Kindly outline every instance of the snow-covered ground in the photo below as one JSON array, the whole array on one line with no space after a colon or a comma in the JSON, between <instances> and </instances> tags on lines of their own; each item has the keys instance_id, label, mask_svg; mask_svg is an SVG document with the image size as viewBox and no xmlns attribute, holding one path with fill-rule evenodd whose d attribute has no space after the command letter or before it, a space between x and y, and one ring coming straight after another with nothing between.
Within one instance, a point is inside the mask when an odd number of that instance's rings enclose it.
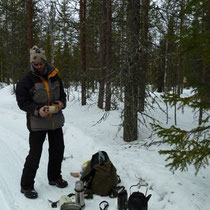
<instances>
[{"instance_id":1,"label":"snow-covered ground","mask_svg":"<svg viewBox=\"0 0 210 210\"><path fill-rule=\"evenodd\" d=\"M152 194L149 204L149 210L210 210L210 169L208 166L205 170L201 170L197 176L194 175L195 172L191 166L188 172L178 172L172 173L165 166L164 156L160 156L157 151L161 149L154 146L147 148L141 145L146 141L152 141L147 138L151 135L151 130L141 126L139 140L131 143L125 143L122 138L122 129L118 130L121 123L120 114L118 111L111 111L107 119L99 123L97 123L105 113L94 105L81 106L78 97L79 93L72 92L67 107L64 111L66 122L64 127L65 147L65 158L62 169L63 173L63 178L69 182L69 186L64 189L59 189L53 186L49 186L47 178L48 146L48 142L45 140L40 166L37 173L35 187L39 195L37 199L33 200L27 199L20 192L20 178L26 155L27 156L29 147L28 140L28 132L26 125L25 113L18 108L16 102L15 97L12 93L12 87L8 86L0 89L0 192L0 209L5 210L45 210L52 209L48 199L55 201L59 199L61 195L66 195L74 191L75 182L79 178L74 178L69 174L72 172L77 172L81 170L81 165L87 160L91 158L92 154L100 150L107 151L121 178L123 184L129 192L130 185L137 184L141 178L148 183L149 189L148 194ZM90 200L85 200L86 210L94 210L99 209L98 204L103 200L108 201L110 205L108 210L117 210L117 199L112 199L108 197L102 197L94 195L94 199ZM186 128L192 128L197 123L194 118L191 110L185 109L184 115L180 110L177 114L177 121L180 126ZM158 107L153 113L164 123L166 118L161 112ZM139 190L144 193L146 190L145 186L138 189L132 191ZM174 116L173 115L173 110L169 110L170 116ZM173 124L173 117L172 117L169 122Z\"/></svg>"}]
</instances>

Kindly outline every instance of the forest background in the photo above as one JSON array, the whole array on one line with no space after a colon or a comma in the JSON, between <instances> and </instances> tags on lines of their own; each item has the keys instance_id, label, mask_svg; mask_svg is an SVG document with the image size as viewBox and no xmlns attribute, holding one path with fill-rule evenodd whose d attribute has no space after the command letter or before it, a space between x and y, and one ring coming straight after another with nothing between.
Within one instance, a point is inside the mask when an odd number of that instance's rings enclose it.
<instances>
[{"instance_id":1,"label":"forest background","mask_svg":"<svg viewBox=\"0 0 210 210\"><path fill-rule=\"evenodd\" d=\"M60 74L67 92L72 86L76 89L81 86L81 104L86 106L87 98L91 98L92 93L98 93L97 104L98 108L104 109L105 113L100 120L105 120L108 112L118 108L119 101L125 104L122 114L123 139L127 142L138 140L140 131L139 124L144 123L149 119L153 121L151 125L155 134L159 136L161 140L148 142L147 145L160 143L170 145L169 149L159 152L163 154L168 154L169 166L172 170L177 169L186 170L188 165L193 164L197 173L200 168L209 165L210 149L210 117L209 113L210 105L210 1L206 0L106 0L62 0L58 1L30 0L1 0L0 5L0 82L14 85L14 92L17 81L29 70L29 50L34 44L45 49L48 60L60 70ZM153 108L153 103L158 103L152 92L162 93L162 98L166 106L174 106L174 126L162 127L160 122L147 111ZM176 110L185 106L191 106L198 117L198 126L190 130L183 130L176 126ZM192 88L192 95L186 98L180 97L184 88ZM167 116L167 109L160 107Z\"/></svg>"}]
</instances>

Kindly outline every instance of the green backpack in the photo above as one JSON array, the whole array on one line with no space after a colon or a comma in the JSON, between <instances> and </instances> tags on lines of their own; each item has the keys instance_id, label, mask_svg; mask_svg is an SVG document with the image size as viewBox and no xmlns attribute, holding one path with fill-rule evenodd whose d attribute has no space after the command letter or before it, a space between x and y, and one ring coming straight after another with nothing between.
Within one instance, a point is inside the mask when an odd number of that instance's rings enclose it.
<instances>
[{"instance_id":1,"label":"green backpack","mask_svg":"<svg viewBox=\"0 0 210 210\"><path fill-rule=\"evenodd\" d=\"M104 151L99 151L93 155L87 166L84 170L80 179L83 181L86 189L85 194L88 195L96 194L98 195L105 196L109 195L111 197L116 197L114 196L113 196L113 192L120 181L119 177L116 172L116 169L110 160L107 153Z\"/></svg>"}]
</instances>

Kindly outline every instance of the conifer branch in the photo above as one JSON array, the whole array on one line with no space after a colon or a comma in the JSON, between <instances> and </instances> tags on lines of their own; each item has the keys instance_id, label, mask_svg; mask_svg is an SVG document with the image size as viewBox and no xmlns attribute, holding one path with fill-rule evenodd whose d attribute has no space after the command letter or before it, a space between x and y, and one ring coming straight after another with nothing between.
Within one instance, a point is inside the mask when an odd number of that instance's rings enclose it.
<instances>
[{"instance_id":1,"label":"conifer branch","mask_svg":"<svg viewBox=\"0 0 210 210\"><path fill-rule=\"evenodd\" d=\"M166 166L170 168L173 171L178 169L182 171L188 170L188 166L192 164L194 167L197 174L200 169L205 167L209 165L210 151L210 126L208 125L199 126L195 128L188 131L172 126L168 129L164 128L159 125L153 125L152 126L157 135L162 138L162 143L170 145L173 149L160 150L159 153L164 155L168 155L166 159L169 163Z\"/></svg>"}]
</instances>

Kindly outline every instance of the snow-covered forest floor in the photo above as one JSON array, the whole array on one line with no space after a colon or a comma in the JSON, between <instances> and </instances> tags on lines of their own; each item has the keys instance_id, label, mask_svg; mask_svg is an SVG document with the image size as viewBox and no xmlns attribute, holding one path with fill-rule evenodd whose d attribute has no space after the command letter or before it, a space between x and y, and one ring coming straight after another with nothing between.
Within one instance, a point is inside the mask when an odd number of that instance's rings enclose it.
<instances>
[{"instance_id":1,"label":"snow-covered forest floor","mask_svg":"<svg viewBox=\"0 0 210 210\"><path fill-rule=\"evenodd\" d=\"M5 210L46 210L51 209L48 199L55 201L59 199L61 195L66 195L74 191L75 182L79 178L74 178L69 174L72 172L80 172L82 163L91 158L92 154L100 150L106 151L117 169L122 181L121 185L125 186L129 193L130 185L137 184L141 178L147 183L149 188L148 194L152 194L149 204L149 210L210 210L210 168L202 169L196 177L193 167L189 167L187 172L176 171L174 174L165 167L165 157L158 154L158 150L163 147L153 146L148 148L143 146L144 142L152 141L151 137L151 128L140 125L139 132L139 140L134 142L128 143L124 142L122 138L122 129L119 128L122 121L120 117L120 109L109 112L106 120L100 120L105 112L97 108L94 97L90 100L86 106L81 106L79 99L80 93L73 91L70 94L70 99L64 112L66 122L63 128L65 141L65 158L62 169L63 173L63 178L69 182L69 186L64 189L59 189L48 185L47 175L48 151L48 142L45 140L40 166L37 173L35 187L39 195L38 199L32 200L26 199L20 192L20 178L26 155L27 156L29 147L28 140L28 131L26 127L26 118L25 113L18 108L11 86L7 86L0 89L0 173L0 197L1 205L0 209ZM197 125L197 121L190 108L185 108L184 113L181 110L177 112L177 121L179 126L186 129L190 129ZM117 210L117 199L112 199L108 197L102 197L94 195L94 199L90 200L85 200L86 210L94 210L99 209L98 204L103 200L108 201L110 205L108 210ZM166 123L166 117L158 106L154 105L156 108L150 112L162 122ZM169 108L169 125L174 123L173 116L174 112L173 108ZM132 190L139 190L144 193L147 189L143 187L141 188ZM160 103L161 107L165 110L165 105ZM184 94L190 94L188 89Z\"/></svg>"}]
</instances>

